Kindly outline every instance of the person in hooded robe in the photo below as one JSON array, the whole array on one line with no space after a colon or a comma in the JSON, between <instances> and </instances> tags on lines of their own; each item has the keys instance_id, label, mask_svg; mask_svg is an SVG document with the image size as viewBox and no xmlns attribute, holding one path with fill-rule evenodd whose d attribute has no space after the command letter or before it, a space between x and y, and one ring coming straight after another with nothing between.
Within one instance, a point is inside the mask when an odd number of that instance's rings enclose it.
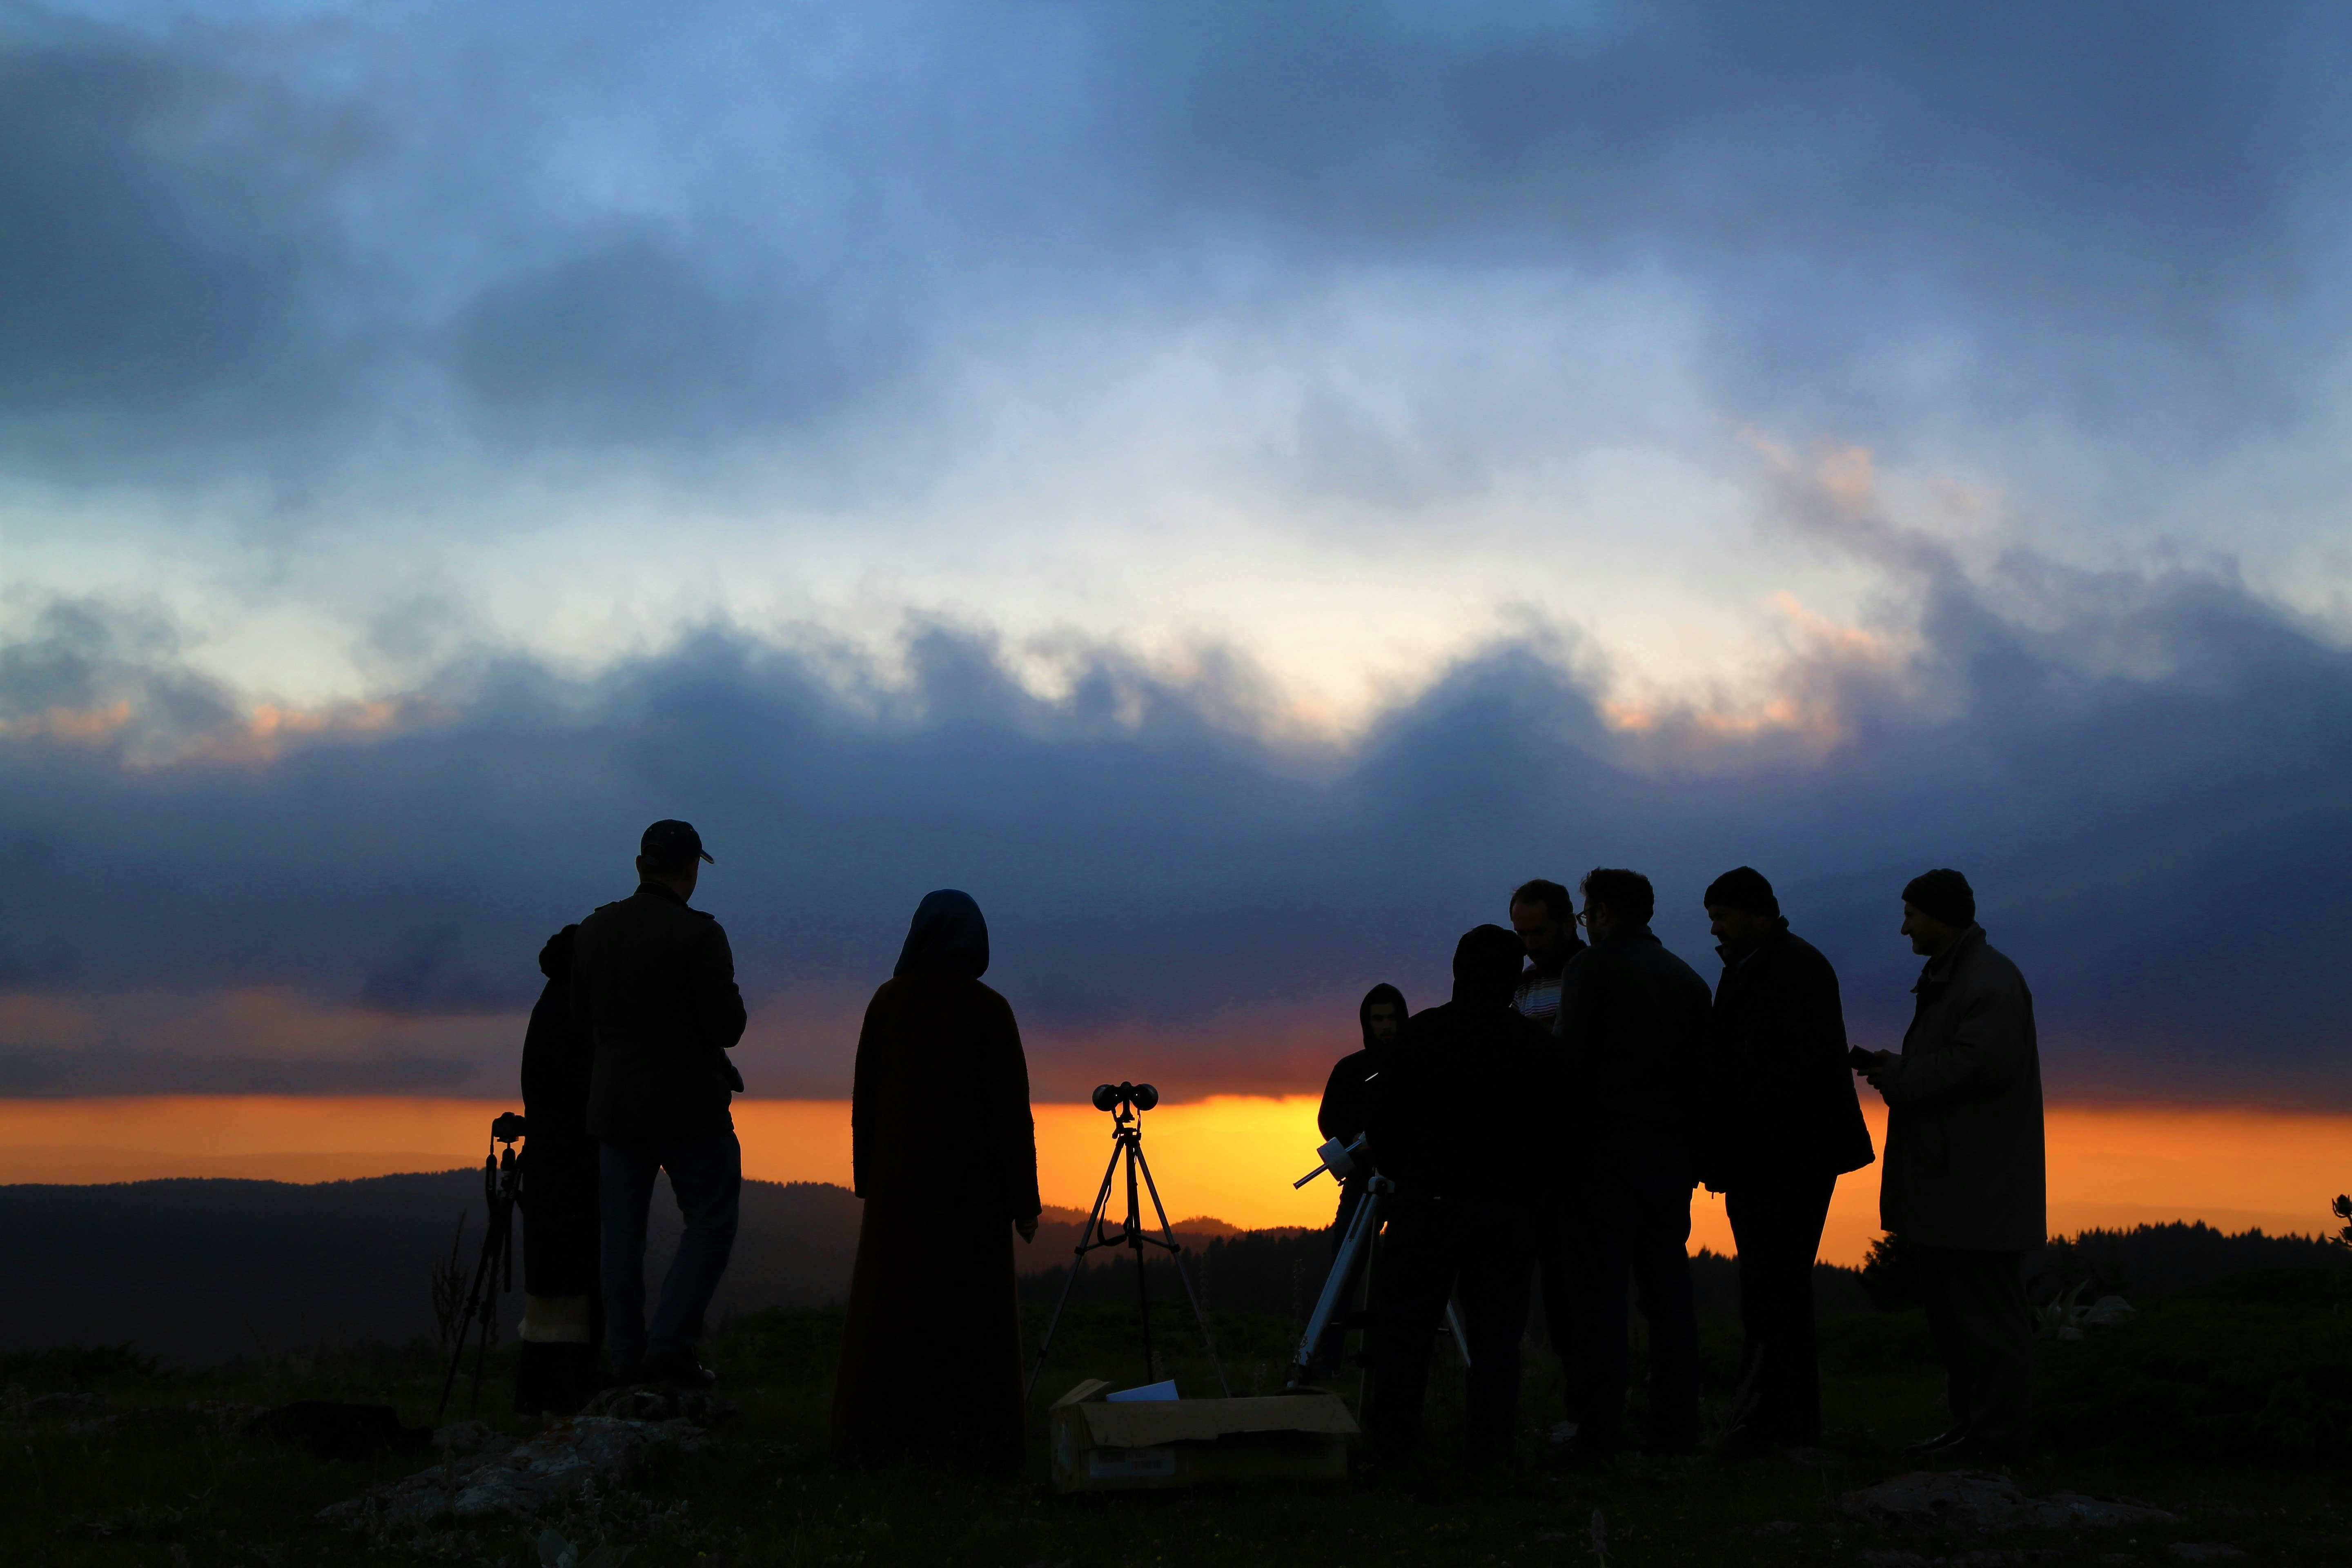
<instances>
[{"instance_id":1,"label":"person in hooded robe","mask_svg":"<svg viewBox=\"0 0 2352 1568\"><path fill-rule=\"evenodd\" d=\"M548 940L538 961L547 983L527 1026L520 1078L528 1130L524 1166L522 1245L525 1304L517 1371L517 1412L574 1415L599 1386L596 1361L603 1336L600 1267L599 1143L585 1129L594 1051L593 1039L574 1016L569 995L578 924L569 924Z\"/></svg>"},{"instance_id":2,"label":"person in hooded robe","mask_svg":"<svg viewBox=\"0 0 2352 1568\"><path fill-rule=\"evenodd\" d=\"M944 889L921 900L895 971L868 1004L856 1056L853 1108L853 1178L864 1209L832 1417L833 1442L843 1458L871 1462L918 1457L1016 1472L1023 1463L1024 1405L1012 1236L1034 1239L1041 1209L1025 1061L1013 1013L1002 996L980 982L991 958L984 918L969 894Z\"/></svg>"}]
</instances>

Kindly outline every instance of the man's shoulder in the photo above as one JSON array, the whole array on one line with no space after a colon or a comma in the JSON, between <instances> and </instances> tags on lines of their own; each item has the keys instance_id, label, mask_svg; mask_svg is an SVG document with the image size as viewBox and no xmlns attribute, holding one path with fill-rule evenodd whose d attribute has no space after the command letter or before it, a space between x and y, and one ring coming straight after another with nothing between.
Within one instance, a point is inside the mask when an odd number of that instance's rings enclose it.
<instances>
[{"instance_id":1,"label":"man's shoulder","mask_svg":"<svg viewBox=\"0 0 2352 1568\"><path fill-rule=\"evenodd\" d=\"M1951 978L1956 985L1964 984L1971 989L2025 990L2025 980L2017 963L1986 940L1979 928L1973 940L1956 957Z\"/></svg>"}]
</instances>

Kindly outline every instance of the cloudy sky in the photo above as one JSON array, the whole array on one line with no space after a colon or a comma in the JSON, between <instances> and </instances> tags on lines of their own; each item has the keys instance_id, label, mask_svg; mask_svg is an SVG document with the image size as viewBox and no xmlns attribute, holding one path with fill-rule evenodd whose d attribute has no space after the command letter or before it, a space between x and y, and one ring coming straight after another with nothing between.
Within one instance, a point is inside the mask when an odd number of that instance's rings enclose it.
<instances>
[{"instance_id":1,"label":"cloudy sky","mask_svg":"<svg viewBox=\"0 0 2352 1568\"><path fill-rule=\"evenodd\" d=\"M1711 974L1697 892L1716 871L1751 861L1843 973L1856 1041L1895 1044L1915 963L1893 931L1901 883L1933 864L1969 871L1988 928L2035 984L2053 1094L2079 1100L2352 1108L2338 915L2352 880L2352 14L2334 5L903 4L40 4L0 3L0 1096L146 1091L501 1092L547 931L628 889L635 833L656 816L694 819L719 857L698 900L728 923L755 1014L745 1070L772 1095L842 1093L858 1012L925 889L961 885L980 898L1045 1093L1147 1071L1176 1093L1312 1088L1374 980L1440 1001L1450 943L1525 878L1631 863L1657 879L1667 942Z\"/></svg>"}]
</instances>

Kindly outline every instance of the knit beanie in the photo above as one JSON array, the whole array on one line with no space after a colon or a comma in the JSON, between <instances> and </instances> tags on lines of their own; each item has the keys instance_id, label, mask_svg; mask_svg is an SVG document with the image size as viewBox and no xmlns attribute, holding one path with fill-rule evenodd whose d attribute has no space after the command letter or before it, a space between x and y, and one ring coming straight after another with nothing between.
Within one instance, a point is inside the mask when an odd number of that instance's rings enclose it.
<instances>
[{"instance_id":1,"label":"knit beanie","mask_svg":"<svg viewBox=\"0 0 2352 1568\"><path fill-rule=\"evenodd\" d=\"M1956 928L1974 924L1976 909L1974 894L1966 878L1958 870L1947 868L1933 869L1913 879L1903 889L1903 900L1936 920Z\"/></svg>"}]
</instances>

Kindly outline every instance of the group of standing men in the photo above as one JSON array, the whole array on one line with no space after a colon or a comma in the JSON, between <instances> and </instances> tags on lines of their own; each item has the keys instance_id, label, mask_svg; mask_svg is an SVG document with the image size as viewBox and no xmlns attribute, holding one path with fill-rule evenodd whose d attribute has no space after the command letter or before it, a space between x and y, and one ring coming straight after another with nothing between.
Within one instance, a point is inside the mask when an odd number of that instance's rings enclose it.
<instances>
[{"instance_id":1,"label":"group of standing men","mask_svg":"<svg viewBox=\"0 0 2352 1568\"><path fill-rule=\"evenodd\" d=\"M1437 1328L1456 1303L1468 1362L1467 1444L1474 1463L1508 1453L1517 1424L1521 1340L1539 1277L1548 1336L1568 1372L1568 1407L1555 1451L1568 1463L1603 1459L1620 1448L1630 1380L1629 1294L1649 1325L1647 1449L1688 1452L1701 1438L1697 1331L1686 1250L1695 1186L1723 1193L1738 1253L1744 1340L1741 1384L1717 1451L1731 1456L1817 1442L1822 1424L1812 1300L1812 1268L1837 1177L1874 1159L1853 1079L1863 1075L1890 1106L1881 1225L1902 1243L1948 1374L1951 1427L1914 1452L1999 1461L2021 1456L2027 1445L2032 1331L2022 1283L2022 1255L2044 1240L2042 1106L2032 998L2014 964L1986 943L1965 877L1939 868L1905 887L1902 931L1926 962L1901 1051L1864 1053L1848 1046L1835 972L1822 952L1790 931L1768 879L1745 866L1718 877L1703 896L1723 972L1713 988L1651 932L1654 891L1636 871L1599 868L1583 878L1581 910L1560 883L1530 880L1510 897L1510 928L1478 926L1456 945L1452 1000L1411 1016L1394 986L1377 986L1361 1006L1365 1047L1335 1067L1321 1115L1326 1136L1365 1139L1371 1163L1393 1185L1373 1290L1368 1431L1377 1456L1400 1460L1416 1446ZM1343 1225L1362 1179L1342 1195Z\"/></svg>"}]
</instances>

